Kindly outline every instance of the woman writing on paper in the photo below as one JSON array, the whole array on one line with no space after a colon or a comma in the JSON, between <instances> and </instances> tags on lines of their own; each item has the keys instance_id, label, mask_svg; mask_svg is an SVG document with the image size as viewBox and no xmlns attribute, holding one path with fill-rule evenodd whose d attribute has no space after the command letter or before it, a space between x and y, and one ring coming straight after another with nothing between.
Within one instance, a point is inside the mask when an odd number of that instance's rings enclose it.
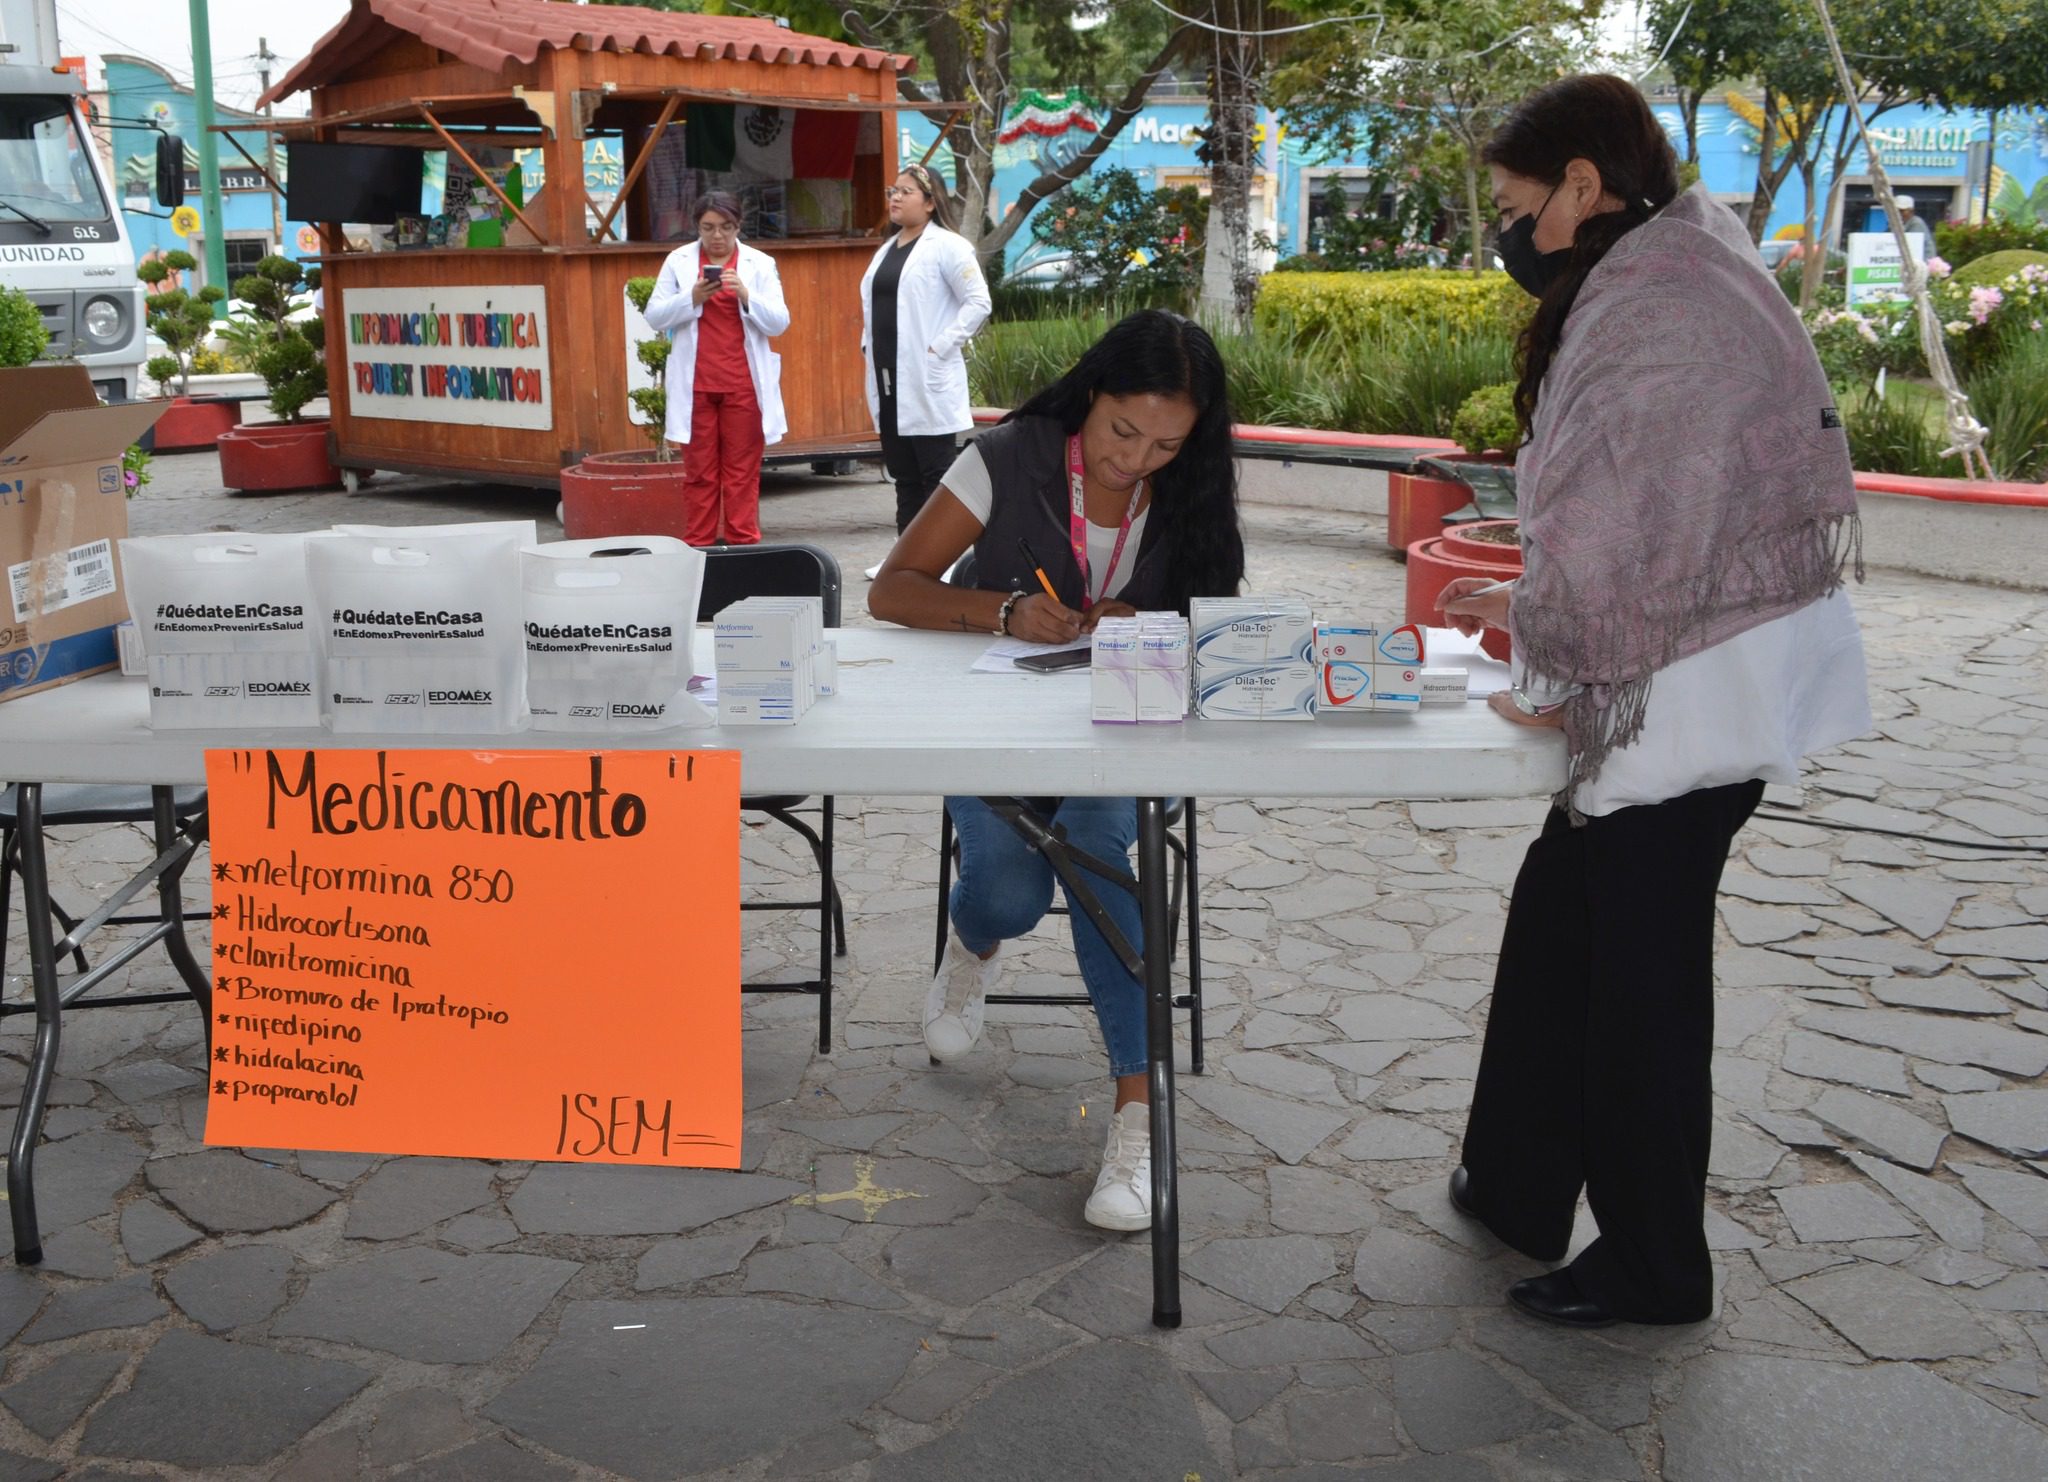
<instances>
[{"instance_id":1,"label":"woman writing on paper","mask_svg":"<svg viewBox=\"0 0 2048 1482\"><path fill-rule=\"evenodd\" d=\"M885 468L896 490L896 528L900 536L929 497L953 459L957 434L972 427L963 346L988 318L992 301L972 247L952 230L950 207L942 189L924 164L907 165L888 192L888 212L898 231L878 250L861 282L868 404L880 436Z\"/></svg>"},{"instance_id":2,"label":"woman writing on paper","mask_svg":"<svg viewBox=\"0 0 2048 1482\"><path fill-rule=\"evenodd\" d=\"M739 241L741 205L731 193L713 190L698 201L698 240L674 250L664 263L644 315L652 329L673 332L667 367L667 439L685 448L685 539L693 546L759 543L759 476L765 447L781 439L787 427L780 391L780 359L768 342L788 329L790 320L773 258Z\"/></svg>"},{"instance_id":3,"label":"woman writing on paper","mask_svg":"<svg viewBox=\"0 0 2048 1482\"><path fill-rule=\"evenodd\" d=\"M1710 1141L1715 900L1732 842L1771 782L1796 782L1802 756L1863 734L1871 724L1859 630L1841 579L1859 534L1848 447L1813 345L1733 215L1698 185L1681 194L1667 137L1634 86L1611 76L1576 76L1527 98L1487 145L1507 271L1540 302L1520 344L1518 495L1525 573L1507 592L1483 595L1475 578L1450 583L1438 600L1461 631L1503 627L1513 634L1517 687L1490 700L1514 724L1562 726L1569 744L1569 781L1515 881L1453 1203L1527 1256L1562 1261L1582 1185L1600 1234L1569 1266L1514 1284L1507 1295L1532 1314L1575 1326L1695 1322L1710 1314L1713 1282L1702 1220Z\"/></svg>"},{"instance_id":4,"label":"woman writing on paper","mask_svg":"<svg viewBox=\"0 0 2048 1482\"><path fill-rule=\"evenodd\" d=\"M1144 310L1116 324L1064 375L963 451L887 557L869 593L871 614L910 627L1004 635L1041 643L1072 643L1104 617L1146 610L1186 610L1191 596L1235 595L1245 569L1224 366L1208 333L1180 315ZM945 798L960 843L960 870L949 904L954 931L924 1007L924 1035L934 1061L954 1060L970 1052L981 1031L986 996L1005 970L1003 943L1033 930L1052 904L1051 867L979 798ZM1143 989L1082 910L1069 914L1076 954L1106 1046L1117 1090L1103 1166L1084 1213L1090 1223L1116 1231L1146 1228L1151 1222L1146 1010ZM1137 834L1134 798L1030 799L1076 847L1108 862L1126 859ZM1105 883L1100 902L1127 941L1143 950L1136 898ZM949 586L941 577L972 547L973 586ZM1033 567L1042 569L1058 596L1044 592Z\"/></svg>"}]
</instances>

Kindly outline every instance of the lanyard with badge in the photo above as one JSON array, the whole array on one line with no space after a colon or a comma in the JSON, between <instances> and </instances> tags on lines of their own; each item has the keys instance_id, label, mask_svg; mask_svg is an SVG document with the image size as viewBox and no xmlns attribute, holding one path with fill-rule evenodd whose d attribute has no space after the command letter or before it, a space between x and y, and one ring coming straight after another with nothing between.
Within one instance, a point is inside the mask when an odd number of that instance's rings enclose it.
<instances>
[{"instance_id":1,"label":"lanyard with badge","mask_svg":"<svg viewBox=\"0 0 2048 1482\"><path fill-rule=\"evenodd\" d=\"M1089 592L1090 582L1083 468L1080 436L1074 435L1068 439L1068 461L1070 480L1070 545L1077 566L1082 575L1082 611L1087 611L1096 600L1106 597L1109 583L1114 579L1140 501L1145 491L1145 482L1141 479L1135 487L1123 517L1102 584L1102 591L1091 597Z\"/></svg>"}]
</instances>

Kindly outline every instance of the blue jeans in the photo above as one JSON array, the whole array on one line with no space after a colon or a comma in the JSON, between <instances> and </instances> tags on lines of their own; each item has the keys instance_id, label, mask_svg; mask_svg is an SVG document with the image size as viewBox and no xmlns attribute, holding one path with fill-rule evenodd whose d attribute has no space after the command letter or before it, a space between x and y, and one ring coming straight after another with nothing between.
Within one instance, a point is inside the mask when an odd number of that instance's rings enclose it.
<instances>
[{"instance_id":1,"label":"blue jeans","mask_svg":"<svg viewBox=\"0 0 2048 1482\"><path fill-rule=\"evenodd\" d=\"M1049 863L978 797L948 797L944 800L960 844L960 866L949 904L953 927L963 945L978 955L1033 929L1049 911L1056 876ZM1128 970L1064 885L1076 955L1116 1077L1147 1071L1146 1007L1142 982ZM1108 863L1127 862L1136 837L1136 800L1131 798L1024 799L1052 824L1062 825L1073 846ZM1144 951L1140 909L1133 892L1083 870L1105 912L1137 951Z\"/></svg>"}]
</instances>

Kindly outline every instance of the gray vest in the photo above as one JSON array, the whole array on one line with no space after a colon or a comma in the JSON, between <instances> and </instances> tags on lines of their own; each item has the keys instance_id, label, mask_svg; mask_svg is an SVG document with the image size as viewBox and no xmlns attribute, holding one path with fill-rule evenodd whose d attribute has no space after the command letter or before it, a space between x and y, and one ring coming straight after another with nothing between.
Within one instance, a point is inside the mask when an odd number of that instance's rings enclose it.
<instances>
[{"instance_id":1,"label":"gray vest","mask_svg":"<svg viewBox=\"0 0 2048 1482\"><path fill-rule=\"evenodd\" d=\"M1032 416L1002 423L979 436L975 443L990 477L992 500L989 518L975 545L971 585L985 590L1034 592L1042 590L1018 542L1027 540L1064 605L1077 612L1082 608L1084 578L1071 549L1066 437L1056 420ZM1127 581L1111 597L1145 611L1164 607L1164 553L1158 538L1165 526L1154 499Z\"/></svg>"}]
</instances>

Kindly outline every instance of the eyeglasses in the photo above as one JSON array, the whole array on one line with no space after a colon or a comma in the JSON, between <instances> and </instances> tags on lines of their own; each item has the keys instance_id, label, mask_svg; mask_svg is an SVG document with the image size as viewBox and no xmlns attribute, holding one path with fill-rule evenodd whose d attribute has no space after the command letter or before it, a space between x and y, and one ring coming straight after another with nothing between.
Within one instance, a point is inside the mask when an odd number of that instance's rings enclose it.
<instances>
[{"instance_id":1,"label":"eyeglasses","mask_svg":"<svg viewBox=\"0 0 2048 1482\"><path fill-rule=\"evenodd\" d=\"M890 198L901 198L922 195L923 191L915 187L908 187L892 186L885 191L885 195Z\"/></svg>"}]
</instances>

